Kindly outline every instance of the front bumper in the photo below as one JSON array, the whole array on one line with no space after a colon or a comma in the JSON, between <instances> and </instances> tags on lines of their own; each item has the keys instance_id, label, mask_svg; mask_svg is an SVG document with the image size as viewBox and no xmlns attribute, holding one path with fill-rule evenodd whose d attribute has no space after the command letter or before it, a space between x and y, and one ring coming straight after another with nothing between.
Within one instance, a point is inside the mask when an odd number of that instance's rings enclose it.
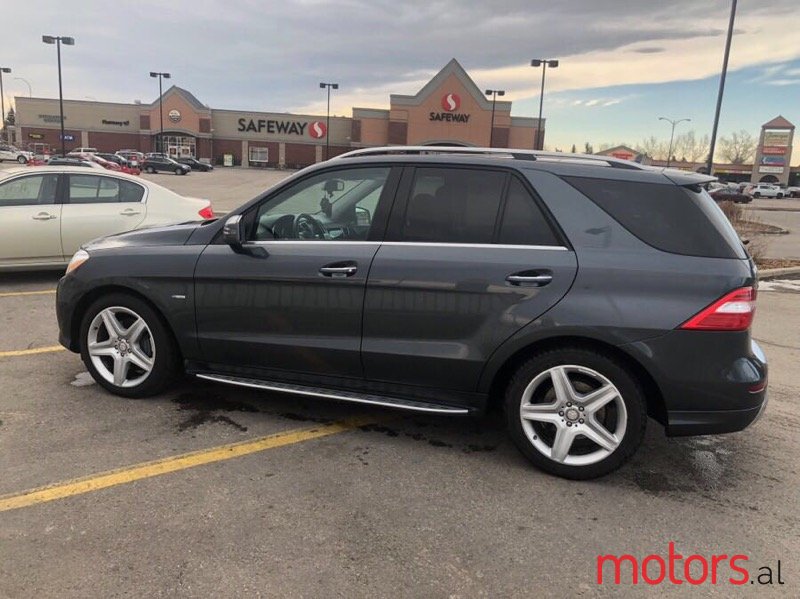
<instances>
[{"instance_id":1,"label":"front bumper","mask_svg":"<svg viewBox=\"0 0 800 599\"><path fill-rule=\"evenodd\" d=\"M753 423L762 415L767 403L767 388L768 374L767 359L758 344L750 338L749 332L730 333L675 330L665 335L626 346L652 375L661 392L664 404L664 412L658 415L669 436L682 436L716 434L740 431Z\"/></svg>"},{"instance_id":2,"label":"front bumper","mask_svg":"<svg viewBox=\"0 0 800 599\"><path fill-rule=\"evenodd\" d=\"M63 346L71 351L76 352L80 351L77 335L78 330L74 330L76 324L74 316L80 298L83 292L84 286L73 276L65 276L60 279L57 287L56 302L56 313L59 330L59 343Z\"/></svg>"}]
</instances>

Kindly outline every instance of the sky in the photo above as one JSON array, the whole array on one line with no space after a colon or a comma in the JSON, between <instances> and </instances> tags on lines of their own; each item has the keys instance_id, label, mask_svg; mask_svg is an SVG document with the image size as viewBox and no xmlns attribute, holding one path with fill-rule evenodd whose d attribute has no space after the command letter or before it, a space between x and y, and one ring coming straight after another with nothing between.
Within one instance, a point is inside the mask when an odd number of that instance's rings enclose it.
<instances>
[{"instance_id":1,"label":"sky","mask_svg":"<svg viewBox=\"0 0 800 599\"><path fill-rule=\"evenodd\" d=\"M138 99L149 103L157 97L157 83L147 75L151 70L171 72L174 82L215 108L324 114L325 96L319 81L339 82L341 88L332 95L332 114L350 116L352 106L387 108L390 93L414 94L452 58L457 58L480 88L504 89L515 116L537 116L541 70L530 68L530 58L559 58L560 67L548 71L544 105L548 147L570 150L572 144L635 143L649 136L669 138L669 125L657 117L693 119L678 126L677 133L693 130L700 136L711 131L731 0L507 0L391 0L273 0L63 1L28 0L4 6L0 64L14 69L4 77L6 99L28 94L27 79L35 97L58 97L55 47L41 43L41 34L75 36L76 46L62 48L65 98L128 102ZM779 114L800 125L800 2L796 0L739 0L720 127L721 136L744 128L757 136L760 125Z\"/></svg>"}]
</instances>

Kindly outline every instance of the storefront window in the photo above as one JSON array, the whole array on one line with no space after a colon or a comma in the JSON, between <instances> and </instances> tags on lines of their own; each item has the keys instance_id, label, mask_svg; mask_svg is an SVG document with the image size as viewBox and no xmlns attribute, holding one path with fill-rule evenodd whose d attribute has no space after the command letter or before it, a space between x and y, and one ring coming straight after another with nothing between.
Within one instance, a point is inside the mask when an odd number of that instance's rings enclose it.
<instances>
[{"instance_id":1,"label":"storefront window","mask_svg":"<svg viewBox=\"0 0 800 599\"><path fill-rule=\"evenodd\" d=\"M268 156L268 148L264 147L249 147L249 163L267 163L269 159Z\"/></svg>"}]
</instances>

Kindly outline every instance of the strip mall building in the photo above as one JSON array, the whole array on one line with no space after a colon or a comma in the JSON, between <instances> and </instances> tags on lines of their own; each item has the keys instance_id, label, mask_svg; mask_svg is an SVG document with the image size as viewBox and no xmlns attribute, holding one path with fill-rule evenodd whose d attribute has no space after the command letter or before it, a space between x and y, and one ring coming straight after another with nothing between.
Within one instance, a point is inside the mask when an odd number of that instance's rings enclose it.
<instances>
[{"instance_id":1,"label":"strip mall building","mask_svg":"<svg viewBox=\"0 0 800 599\"><path fill-rule=\"evenodd\" d=\"M234 163L246 166L304 166L324 159L325 145L329 143L331 156L361 147L397 144L487 146L506 148L530 149L534 147L538 118L511 116L511 102L497 101L494 107L494 128L492 132L492 103L454 58L415 95L391 95L389 109L352 108L352 117L331 117L328 132L325 116L259 112L209 108L187 90L173 86L162 95L163 110L158 98L151 104L64 100L65 143L68 151L77 147L92 147L109 152L121 149L135 149L143 152L158 151L163 113L163 150L175 156L190 155L220 163L225 155L233 155ZM16 97L15 143L24 147L60 149L60 118L58 99Z\"/></svg>"}]
</instances>

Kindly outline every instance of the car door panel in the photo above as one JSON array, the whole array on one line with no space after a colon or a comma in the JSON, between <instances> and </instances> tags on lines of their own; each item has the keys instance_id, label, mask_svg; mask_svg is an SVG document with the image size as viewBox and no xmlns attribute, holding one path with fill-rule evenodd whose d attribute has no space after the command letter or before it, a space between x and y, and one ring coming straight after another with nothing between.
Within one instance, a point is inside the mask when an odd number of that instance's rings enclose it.
<instances>
[{"instance_id":1,"label":"car door panel","mask_svg":"<svg viewBox=\"0 0 800 599\"><path fill-rule=\"evenodd\" d=\"M30 175L5 181L0 186L0 265L7 266L60 264L65 261L60 240L60 230L62 206L56 202L59 174Z\"/></svg>"},{"instance_id":2,"label":"car door panel","mask_svg":"<svg viewBox=\"0 0 800 599\"><path fill-rule=\"evenodd\" d=\"M84 243L97 238L134 229L143 223L147 214L146 192L143 186L113 177L93 174L81 175L70 174L69 179L70 183L67 190L68 200L63 206L61 232L63 255L70 256ZM119 201L126 199L125 195L112 188L97 190L93 197L89 185L78 186L75 181L84 182L100 180L105 184L118 185L134 185L141 188L141 199L137 201Z\"/></svg>"},{"instance_id":3,"label":"car door panel","mask_svg":"<svg viewBox=\"0 0 800 599\"><path fill-rule=\"evenodd\" d=\"M373 380L422 385L472 392L476 387L483 365L496 348L519 329L543 315L565 295L575 277L577 265L575 254L569 250L515 246L450 246L442 244L410 244L402 243L383 243L373 262L365 296L362 356L366 378ZM553 278L543 286L512 283L506 278L520 272Z\"/></svg>"},{"instance_id":4,"label":"car door panel","mask_svg":"<svg viewBox=\"0 0 800 599\"><path fill-rule=\"evenodd\" d=\"M259 243L267 252L265 258L236 253L227 245L210 245L203 253L196 268L195 279L198 336L203 357L212 363L356 377L361 377L360 348L362 308L367 274L379 244L371 242L278 242ZM356 269L350 276L325 276L320 269L346 265Z\"/></svg>"}]
</instances>

